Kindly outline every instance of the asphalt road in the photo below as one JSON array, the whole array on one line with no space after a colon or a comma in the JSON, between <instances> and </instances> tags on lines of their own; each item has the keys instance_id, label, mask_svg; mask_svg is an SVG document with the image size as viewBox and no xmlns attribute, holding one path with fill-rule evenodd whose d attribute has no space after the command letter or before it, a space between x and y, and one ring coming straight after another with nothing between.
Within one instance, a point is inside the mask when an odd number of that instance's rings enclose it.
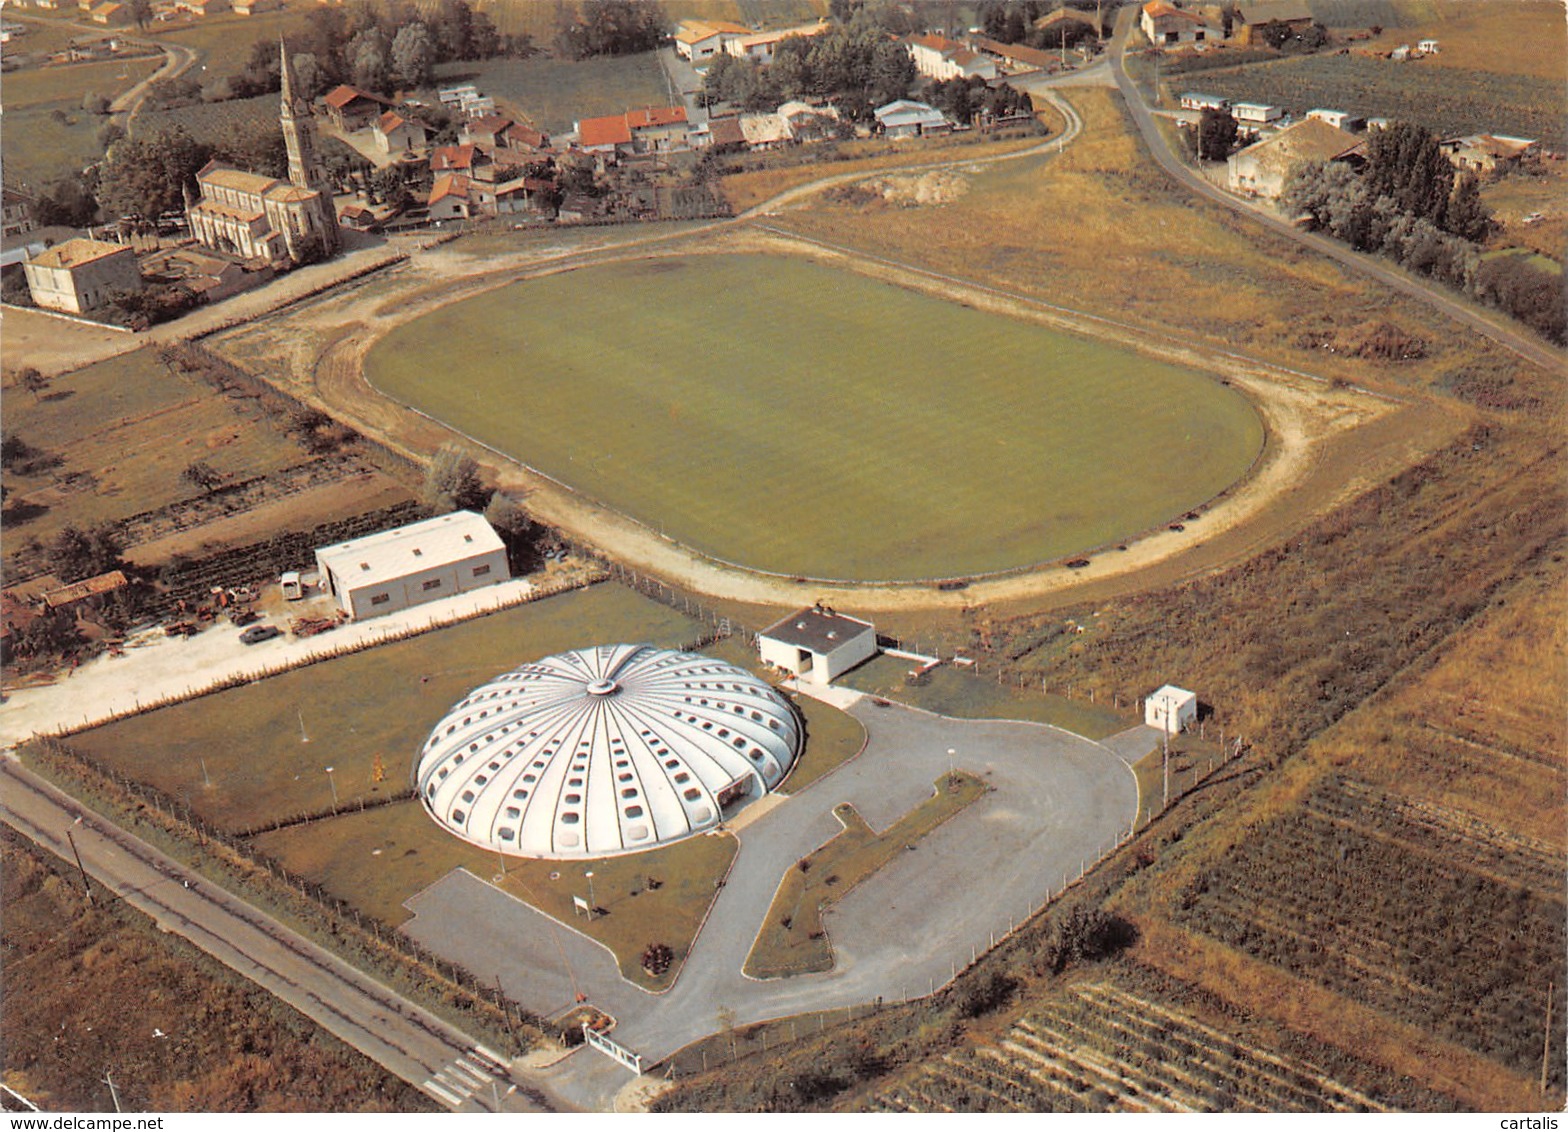
<instances>
[{"instance_id":1,"label":"asphalt road","mask_svg":"<svg viewBox=\"0 0 1568 1132\"><path fill-rule=\"evenodd\" d=\"M1425 302L1456 321L1552 373L1562 374L1568 364L1568 356L1509 324L1503 317L1490 315L1459 300L1445 290L1406 273L1381 260L1360 254L1330 237L1300 229L1210 184L1173 153L1156 125L1154 116L1126 69L1126 42L1133 23L1130 17L1120 20L1111 45L1112 66L1117 86L1151 156L1175 180L1195 194L1245 216L1255 224L1313 250L1406 295Z\"/></svg>"},{"instance_id":2,"label":"asphalt road","mask_svg":"<svg viewBox=\"0 0 1568 1132\"><path fill-rule=\"evenodd\" d=\"M123 900L272 993L390 1071L453 1110L516 1112L547 1111L478 1052L473 1041L455 1028L133 836L96 815L20 766L11 756L0 758L0 820L72 864L71 838L89 875Z\"/></svg>"}]
</instances>

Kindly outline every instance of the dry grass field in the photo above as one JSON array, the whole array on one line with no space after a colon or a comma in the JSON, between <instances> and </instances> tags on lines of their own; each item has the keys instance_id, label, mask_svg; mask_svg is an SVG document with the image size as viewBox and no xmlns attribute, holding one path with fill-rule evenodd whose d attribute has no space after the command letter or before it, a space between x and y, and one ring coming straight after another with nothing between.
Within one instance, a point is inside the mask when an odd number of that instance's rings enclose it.
<instances>
[{"instance_id":1,"label":"dry grass field","mask_svg":"<svg viewBox=\"0 0 1568 1132\"><path fill-rule=\"evenodd\" d=\"M1361 0L1313 0L1312 8L1320 20L1331 25L1349 26L1346 16L1359 16L1356 26L1381 25L1385 33L1363 46L1385 51L1428 38L1440 40L1440 54L1420 62L1422 67L1495 72L1546 79L1561 85L1564 58L1568 56L1568 35L1561 6L1548 0L1509 0L1482 4L1469 0L1375 0L1368 6Z\"/></svg>"},{"instance_id":2,"label":"dry grass field","mask_svg":"<svg viewBox=\"0 0 1568 1132\"><path fill-rule=\"evenodd\" d=\"M96 907L86 903L73 868L26 843L7 828L0 835L0 876L3 880L6 1007L0 1026L7 1084L51 1112L109 1112L112 1099L98 1067L108 1070L127 1111L214 1113L268 1111L434 1112L434 1104L273 997L124 904L100 898Z\"/></svg>"},{"instance_id":3,"label":"dry grass field","mask_svg":"<svg viewBox=\"0 0 1568 1132\"><path fill-rule=\"evenodd\" d=\"M112 99L157 69L162 55L21 70L6 74L2 99L7 123L0 142L0 156L5 161L7 182L42 187L58 179L79 175L84 166L103 155L97 134L110 119L83 110L83 98L91 92Z\"/></svg>"}]
</instances>

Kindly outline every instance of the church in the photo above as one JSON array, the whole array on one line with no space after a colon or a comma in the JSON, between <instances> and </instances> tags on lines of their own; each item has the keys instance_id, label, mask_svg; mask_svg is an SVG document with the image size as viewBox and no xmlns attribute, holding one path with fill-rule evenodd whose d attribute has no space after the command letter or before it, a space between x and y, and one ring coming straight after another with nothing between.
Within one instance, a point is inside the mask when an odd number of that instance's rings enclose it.
<instances>
[{"instance_id":1,"label":"church","mask_svg":"<svg viewBox=\"0 0 1568 1132\"><path fill-rule=\"evenodd\" d=\"M192 200L187 189L186 214L192 236L203 246L228 255L270 263L303 262L335 254L342 243L328 178L316 155L315 118L307 100L294 94L300 88L285 47L280 39L281 69L281 126L288 156L288 179L284 181L211 162L198 173L199 199Z\"/></svg>"}]
</instances>

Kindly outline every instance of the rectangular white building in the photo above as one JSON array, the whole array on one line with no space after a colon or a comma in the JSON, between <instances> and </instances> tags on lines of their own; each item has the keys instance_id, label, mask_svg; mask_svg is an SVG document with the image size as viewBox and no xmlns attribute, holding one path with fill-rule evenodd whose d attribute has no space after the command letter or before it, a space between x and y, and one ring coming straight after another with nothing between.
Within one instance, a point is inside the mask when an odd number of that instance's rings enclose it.
<instances>
[{"instance_id":1,"label":"rectangular white building","mask_svg":"<svg viewBox=\"0 0 1568 1132\"><path fill-rule=\"evenodd\" d=\"M1169 734L1175 734L1184 730L1197 719L1198 700L1195 693L1170 685L1165 685L1150 695L1144 702L1145 721L1148 726L1155 727Z\"/></svg>"},{"instance_id":2,"label":"rectangular white building","mask_svg":"<svg viewBox=\"0 0 1568 1132\"><path fill-rule=\"evenodd\" d=\"M504 544L483 517L473 512L460 511L316 550L315 555L321 589L334 595L341 610L357 620L377 616L508 580L510 576Z\"/></svg>"},{"instance_id":3,"label":"rectangular white building","mask_svg":"<svg viewBox=\"0 0 1568 1132\"><path fill-rule=\"evenodd\" d=\"M785 617L764 631L759 638L759 652L763 661L813 683L826 684L877 653L875 625L818 605Z\"/></svg>"}]
</instances>

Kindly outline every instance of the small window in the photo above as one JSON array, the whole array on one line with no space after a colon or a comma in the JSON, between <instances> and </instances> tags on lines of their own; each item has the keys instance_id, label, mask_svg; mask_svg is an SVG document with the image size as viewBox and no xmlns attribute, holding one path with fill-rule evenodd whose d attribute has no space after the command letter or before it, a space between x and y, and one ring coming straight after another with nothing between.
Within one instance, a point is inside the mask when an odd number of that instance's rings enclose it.
<instances>
[{"instance_id":1,"label":"small window","mask_svg":"<svg viewBox=\"0 0 1568 1132\"><path fill-rule=\"evenodd\" d=\"M570 793L565 796L565 802L569 804L579 804L581 801L581 795L576 793Z\"/></svg>"},{"instance_id":2,"label":"small window","mask_svg":"<svg viewBox=\"0 0 1568 1132\"><path fill-rule=\"evenodd\" d=\"M643 807L639 805L633 805L625 808L624 813L628 819L633 819L642 817L644 813Z\"/></svg>"},{"instance_id":3,"label":"small window","mask_svg":"<svg viewBox=\"0 0 1568 1132\"><path fill-rule=\"evenodd\" d=\"M472 791L465 790L461 796L462 801L466 803L473 803L475 796Z\"/></svg>"},{"instance_id":4,"label":"small window","mask_svg":"<svg viewBox=\"0 0 1568 1132\"><path fill-rule=\"evenodd\" d=\"M688 773L682 772L674 776L674 781L678 784L683 784L691 779Z\"/></svg>"},{"instance_id":5,"label":"small window","mask_svg":"<svg viewBox=\"0 0 1568 1132\"><path fill-rule=\"evenodd\" d=\"M514 831L508 828L502 828L498 831L498 835L501 840L510 841L514 839Z\"/></svg>"},{"instance_id":6,"label":"small window","mask_svg":"<svg viewBox=\"0 0 1568 1132\"><path fill-rule=\"evenodd\" d=\"M575 812L563 812L561 815L561 823L567 825L574 825L579 823L580 819L580 815Z\"/></svg>"},{"instance_id":7,"label":"small window","mask_svg":"<svg viewBox=\"0 0 1568 1132\"><path fill-rule=\"evenodd\" d=\"M574 787L583 785L583 779L574 777L568 780L568 786L574 786Z\"/></svg>"},{"instance_id":8,"label":"small window","mask_svg":"<svg viewBox=\"0 0 1568 1132\"><path fill-rule=\"evenodd\" d=\"M520 817L521 813L520 807L507 807L505 811L506 816L510 819L516 819Z\"/></svg>"},{"instance_id":9,"label":"small window","mask_svg":"<svg viewBox=\"0 0 1568 1132\"><path fill-rule=\"evenodd\" d=\"M369 572L371 569L370 564L362 562L360 565L360 569L365 572Z\"/></svg>"},{"instance_id":10,"label":"small window","mask_svg":"<svg viewBox=\"0 0 1568 1132\"><path fill-rule=\"evenodd\" d=\"M701 791L693 786L684 791L683 796L686 800L695 801L701 797Z\"/></svg>"},{"instance_id":11,"label":"small window","mask_svg":"<svg viewBox=\"0 0 1568 1132\"><path fill-rule=\"evenodd\" d=\"M422 591L429 591L441 588L442 580L438 578L425 581L422 585Z\"/></svg>"},{"instance_id":12,"label":"small window","mask_svg":"<svg viewBox=\"0 0 1568 1132\"><path fill-rule=\"evenodd\" d=\"M422 557L422 550L418 548L414 548L412 551L412 555L415 557Z\"/></svg>"},{"instance_id":13,"label":"small window","mask_svg":"<svg viewBox=\"0 0 1568 1132\"><path fill-rule=\"evenodd\" d=\"M472 543L473 539L472 535L466 534L463 537L465 543Z\"/></svg>"},{"instance_id":14,"label":"small window","mask_svg":"<svg viewBox=\"0 0 1568 1132\"><path fill-rule=\"evenodd\" d=\"M473 568L471 576L478 577L489 575L491 571L491 566L487 564L479 566Z\"/></svg>"},{"instance_id":15,"label":"small window","mask_svg":"<svg viewBox=\"0 0 1568 1132\"><path fill-rule=\"evenodd\" d=\"M390 595L386 593L372 595L369 603L373 606L384 605L390 601Z\"/></svg>"},{"instance_id":16,"label":"small window","mask_svg":"<svg viewBox=\"0 0 1568 1132\"><path fill-rule=\"evenodd\" d=\"M465 821L465 814L463 810L454 809L451 813L451 820L455 823L460 824Z\"/></svg>"}]
</instances>

